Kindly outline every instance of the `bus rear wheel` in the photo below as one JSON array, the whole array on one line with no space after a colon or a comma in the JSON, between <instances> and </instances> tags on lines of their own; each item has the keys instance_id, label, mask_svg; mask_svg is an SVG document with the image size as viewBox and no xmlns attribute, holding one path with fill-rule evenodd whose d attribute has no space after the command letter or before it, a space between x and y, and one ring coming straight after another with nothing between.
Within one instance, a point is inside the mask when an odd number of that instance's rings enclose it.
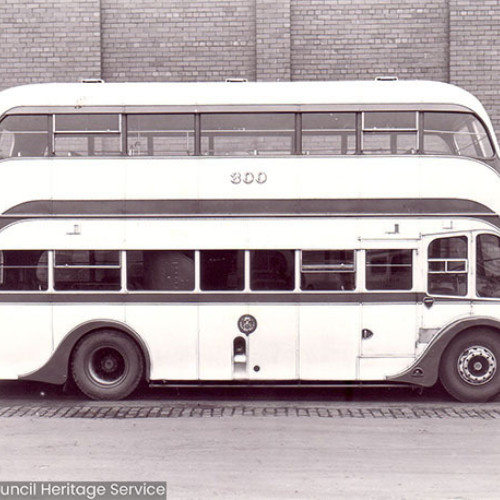
<instances>
[{"instance_id":1,"label":"bus rear wheel","mask_svg":"<svg viewBox=\"0 0 500 500\"><path fill-rule=\"evenodd\" d=\"M477 329L462 334L451 343L444 352L440 366L440 380L446 390L456 399L463 402L485 402L492 398L500 392L500 335L492 331Z\"/></svg>"},{"instance_id":2,"label":"bus rear wheel","mask_svg":"<svg viewBox=\"0 0 500 500\"><path fill-rule=\"evenodd\" d=\"M101 330L83 337L76 346L71 361L71 375L78 388L88 397L98 400L117 400L125 398L133 392L143 378L144 366L142 354L136 343L128 336L119 332L111 330Z\"/></svg>"}]
</instances>

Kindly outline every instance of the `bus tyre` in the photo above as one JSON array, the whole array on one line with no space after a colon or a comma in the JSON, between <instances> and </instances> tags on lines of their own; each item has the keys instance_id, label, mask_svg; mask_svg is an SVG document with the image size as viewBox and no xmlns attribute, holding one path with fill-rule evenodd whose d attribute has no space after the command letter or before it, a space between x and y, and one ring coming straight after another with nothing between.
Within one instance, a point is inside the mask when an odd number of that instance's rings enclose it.
<instances>
[{"instance_id":1,"label":"bus tyre","mask_svg":"<svg viewBox=\"0 0 500 500\"><path fill-rule=\"evenodd\" d=\"M90 398L98 400L120 400L131 394L143 378L144 366L142 354L136 343L125 334L111 330L102 330L83 337L78 343L73 353L71 364L71 372L73 379L80 390Z\"/></svg>"},{"instance_id":2,"label":"bus tyre","mask_svg":"<svg viewBox=\"0 0 500 500\"><path fill-rule=\"evenodd\" d=\"M451 396L462 402L486 402L500 392L500 334L485 329L475 329L460 335L447 347L442 357L440 365L440 381Z\"/></svg>"}]
</instances>

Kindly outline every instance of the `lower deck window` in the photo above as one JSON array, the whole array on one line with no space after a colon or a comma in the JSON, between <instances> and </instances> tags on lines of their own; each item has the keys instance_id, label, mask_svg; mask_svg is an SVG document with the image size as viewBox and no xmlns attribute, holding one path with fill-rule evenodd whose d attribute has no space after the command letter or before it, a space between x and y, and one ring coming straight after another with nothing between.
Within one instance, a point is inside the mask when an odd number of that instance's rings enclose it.
<instances>
[{"instance_id":1,"label":"lower deck window","mask_svg":"<svg viewBox=\"0 0 500 500\"><path fill-rule=\"evenodd\" d=\"M366 250L366 290L410 290L412 287L412 251L404 249L398 250Z\"/></svg>"},{"instance_id":2,"label":"lower deck window","mask_svg":"<svg viewBox=\"0 0 500 500\"><path fill-rule=\"evenodd\" d=\"M121 289L121 273L120 256L118 251L82 250L76 250L66 251L55 251L54 274L54 290L87 290L112 291Z\"/></svg>"},{"instance_id":3,"label":"lower deck window","mask_svg":"<svg viewBox=\"0 0 500 500\"><path fill-rule=\"evenodd\" d=\"M240 250L204 250L200 252L200 286L202 290L223 291L221 290L236 291L244 290L244 251Z\"/></svg>"},{"instance_id":4,"label":"lower deck window","mask_svg":"<svg viewBox=\"0 0 500 500\"><path fill-rule=\"evenodd\" d=\"M252 290L293 290L295 281L294 270L295 270L294 259L295 252L291 250L258 250L251 252L250 262L250 286Z\"/></svg>"},{"instance_id":5,"label":"lower deck window","mask_svg":"<svg viewBox=\"0 0 500 500\"><path fill-rule=\"evenodd\" d=\"M194 290L195 284L195 278L194 251L156 250L148 251L133 251L127 252L127 288L130 290L185 291L190 291Z\"/></svg>"},{"instance_id":6,"label":"lower deck window","mask_svg":"<svg viewBox=\"0 0 500 500\"><path fill-rule=\"evenodd\" d=\"M354 251L350 250L328 250L324 251L303 251L301 263L301 290L312 290L337 291L346 290L351 291L355 289L355 270Z\"/></svg>"},{"instance_id":7,"label":"lower deck window","mask_svg":"<svg viewBox=\"0 0 500 500\"><path fill-rule=\"evenodd\" d=\"M48 267L47 252L39 250L4 250L0 255L0 290L9 291L26 291L47 290L48 286Z\"/></svg>"}]
</instances>

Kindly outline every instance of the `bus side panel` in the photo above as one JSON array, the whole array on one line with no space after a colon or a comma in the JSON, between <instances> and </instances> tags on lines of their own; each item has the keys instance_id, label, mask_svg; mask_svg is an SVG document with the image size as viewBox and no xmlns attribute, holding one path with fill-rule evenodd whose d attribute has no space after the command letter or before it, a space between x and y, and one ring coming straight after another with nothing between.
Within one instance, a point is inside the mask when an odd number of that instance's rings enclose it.
<instances>
[{"instance_id":1,"label":"bus side panel","mask_svg":"<svg viewBox=\"0 0 500 500\"><path fill-rule=\"evenodd\" d=\"M205 380L294 380L298 378L297 362L298 354L298 322L296 305L256 305L237 304L233 305L201 305L199 310L200 326L199 357L200 379ZM240 318L250 314L256 321L256 330L247 334L239 330ZM242 346L242 351L237 350L238 345Z\"/></svg>"},{"instance_id":2,"label":"bus side panel","mask_svg":"<svg viewBox=\"0 0 500 500\"><path fill-rule=\"evenodd\" d=\"M320 305L301 306L300 311L300 379L305 380L323 380L327 381L352 380L357 379L357 360L359 352L361 335L360 310L359 304L324 304Z\"/></svg>"},{"instance_id":3,"label":"bus side panel","mask_svg":"<svg viewBox=\"0 0 500 500\"><path fill-rule=\"evenodd\" d=\"M131 304L126 306L126 317L127 323L143 340L148 347L151 359L151 367L150 380L196 380L198 376L197 364L198 348L198 304L165 305L151 303L153 304Z\"/></svg>"},{"instance_id":4,"label":"bus side panel","mask_svg":"<svg viewBox=\"0 0 500 500\"><path fill-rule=\"evenodd\" d=\"M252 305L248 307L248 314L252 315L257 321L257 329L249 335L247 340L248 350L248 377L253 380L294 380L299 378L298 367L298 356L299 308L296 304L284 305L271 304L267 305Z\"/></svg>"},{"instance_id":5,"label":"bus side panel","mask_svg":"<svg viewBox=\"0 0 500 500\"><path fill-rule=\"evenodd\" d=\"M47 159L40 161L40 159L17 159L9 161L0 161L0 172L4 187L9 185L9 189L3 189L0 199L0 214L20 204L34 200L50 200L52 197L52 187L53 177L52 166Z\"/></svg>"},{"instance_id":6,"label":"bus side panel","mask_svg":"<svg viewBox=\"0 0 500 500\"><path fill-rule=\"evenodd\" d=\"M233 380L233 355L234 339L243 335L238 328L238 319L246 313L246 307L241 305L200 304L199 309L199 380ZM246 372L242 378L246 378Z\"/></svg>"},{"instance_id":7,"label":"bus side panel","mask_svg":"<svg viewBox=\"0 0 500 500\"><path fill-rule=\"evenodd\" d=\"M390 377L402 372L409 368L413 363L415 359L414 357L403 357L381 358L371 358L363 357L359 361L360 380L367 381L383 381Z\"/></svg>"},{"instance_id":8,"label":"bus side panel","mask_svg":"<svg viewBox=\"0 0 500 500\"><path fill-rule=\"evenodd\" d=\"M380 303L370 304L366 303L362 305L362 327L372 334L363 339L361 346L361 356L371 357L375 356L384 357L414 356L418 330L417 321L417 304Z\"/></svg>"},{"instance_id":9,"label":"bus side panel","mask_svg":"<svg viewBox=\"0 0 500 500\"><path fill-rule=\"evenodd\" d=\"M52 309L50 304L20 304L2 303L0 307L0 346L0 379L16 379L20 376L38 369L49 359L53 352L52 331Z\"/></svg>"},{"instance_id":10,"label":"bus side panel","mask_svg":"<svg viewBox=\"0 0 500 500\"><path fill-rule=\"evenodd\" d=\"M418 335L417 304L413 303L366 303L362 305L362 324L365 335L361 343L361 354L359 364L359 380L384 381L388 376L392 376L409 367L415 358L416 344Z\"/></svg>"}]
</instances>

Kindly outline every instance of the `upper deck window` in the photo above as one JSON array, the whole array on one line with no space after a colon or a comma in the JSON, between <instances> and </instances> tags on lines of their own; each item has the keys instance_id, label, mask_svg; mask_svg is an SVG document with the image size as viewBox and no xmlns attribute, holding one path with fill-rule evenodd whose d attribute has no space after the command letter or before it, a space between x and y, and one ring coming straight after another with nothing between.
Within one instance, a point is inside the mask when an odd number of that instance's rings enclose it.
<instances>
[{"instance_id":1,"label":"upper deck window","mask_svg":"<svg viewBox=\"0 0 500 500\"><path fill-rule=\"evenodd\" d=\"M193 114L132 114L128 115L127 126L127 150L129 155L146 155L150 156L157 155L194 155L194 140L195 122Z\"/></svg>"},{"instance_id":2,"label":"upper deck window","mask_svg":"<svg viewBox=\"0 0 500 500\"><path fill-rule=\"evenodd\" d=\"M293 113L219 113L215 114L201 114L201 154L206 155L236 156L263 155L289 155L293 153L295 129L295 118Z\"/></svg>"},{"instance_id":3,"label":"upper deck window","mask_svg":"<svg viewBox=\"0 0 500 500\"><path fill-rule=\"evenodd\" d=\"M0 123L0 157L27 157L48 156L50 149L49 120L47 115L8 115Z\"/></svg>"},{"instance_id":4,"label":"upper deck window","mask_svg":"<svg viewBox=\"0 0 500 500\"><path fill-rule=\"evenodd\" d=\"M478 158L491 158L494 153L489 137L484 127L478 119L471 114L463 113L439 112L425 112L423 122L423 152L426 154L440 154L464 156Z\"/></svg>"},{"instance_id":5,"label":"upper deck window","mask_svg":"<svg viewBox=\"0 0 500 500\"><path fill-rule=\"evenodd\" d=\"M54 116L54 153L58 156L92 156L97 155L102 156L117 155L121 153L121 116L118 114L63 114Z\"/></svg>"},{"instance_id":6,"label":"upper deck window","mask_svg":"<svg viewBox=\"0 0 500 500\"><path fill-rule=\"evenodd\" d=\"M115 132L120 132L120 116L116 114L63 114L59 115L55 115L54 128L56 132L78 133L85 132L98 132L102 133Z\"/></svg>"},{"instance_id":7,"label":"upper deck window","mask_svg":"<svg viewBox=\"0 0 500 500\"><path fill-rule=\"evenodd\" d=\"M340 112L334 113L321 113L303 113L302 118L302 150L303 154L321 154L328 155L333 154L337 155L354 154L356 151L356 114Z\"/></svg>"},{"instance_id":8,"label":"upper deck window","mask_svg":"<svg viewBox=\"0 0 500 500\"><path fill-rule=\"evenodd\" d=\"M361 151L366 154L415 154L418 150L418 112L412 112L401 111L388 112L383 111L379 112L362 112L362 140Z\"/></svg>"},{"instance_id":9,"label":"upper deck window","mask_svg":"<svg viewBox=\"0 0 500 500\"><path fill-rule=\"evenodd\" d=\"M293 112L277 111L273 112L260 111L253 112L204 112L200 110L182 113L178 112L140 113L64 113L19 115L14 113L0 120L0 157L73 156L189 156L193 155L216 156L230 156L347 155L355 154L372 155L451 155L493 160L495 152L488 130L474 114L465 112L419 111L398 110L392 111L335 110Z\"/></svg>"}]
</instances>

